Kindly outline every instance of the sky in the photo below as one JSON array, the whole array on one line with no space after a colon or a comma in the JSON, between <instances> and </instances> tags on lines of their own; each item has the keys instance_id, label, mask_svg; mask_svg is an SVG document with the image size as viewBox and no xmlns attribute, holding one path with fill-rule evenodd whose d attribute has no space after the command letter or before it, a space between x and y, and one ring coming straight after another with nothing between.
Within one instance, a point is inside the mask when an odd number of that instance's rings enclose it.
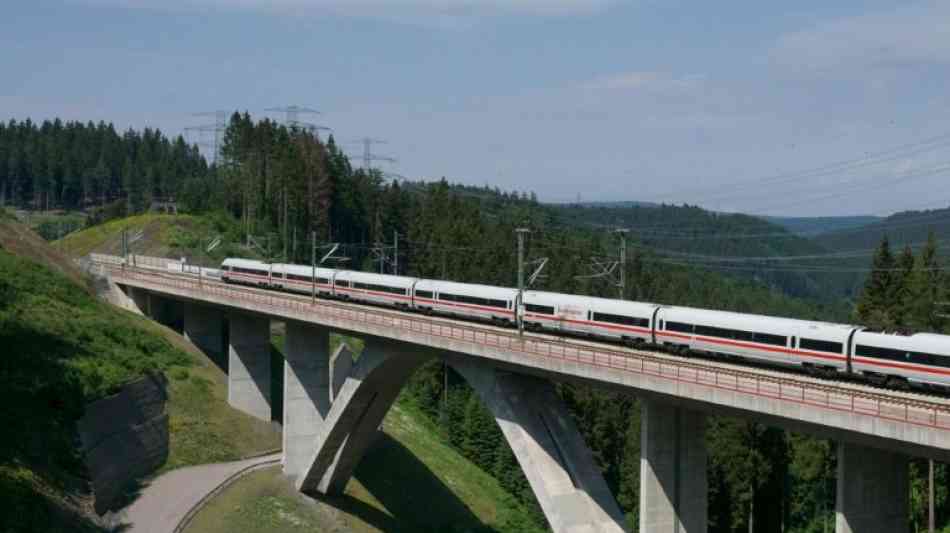
<instances>
[{"instance_id":1,"label":"sky","mask_svg":"<svg viewBox=\"0 0 950 533\"><path fill-rule=\"evenodd\" d=\"M797 2L641 0L7 0L0 17L0 118L112 121L120 128L154 126L173 136L214 119L194 113L218 110L246 110L258 118L283 116L268 109L296 104L321 110L320 116L300 117L331 128L338 142L359 155L361 136L387 140L373 149L398 161L378 163L382 170L413 179L439 179L536 193L543 202L636 200L699 205L710 209L777 215L878 214L950 206L950 2L802 1Z\"/></svg>"}]
</instances>

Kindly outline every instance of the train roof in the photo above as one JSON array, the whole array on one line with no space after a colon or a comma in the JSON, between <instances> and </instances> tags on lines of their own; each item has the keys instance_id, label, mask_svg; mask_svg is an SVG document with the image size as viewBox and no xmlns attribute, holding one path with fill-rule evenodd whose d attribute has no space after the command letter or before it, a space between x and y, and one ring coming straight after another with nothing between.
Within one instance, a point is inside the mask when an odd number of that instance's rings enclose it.
<instances>
[{"instance_id":1,"label":"train roof","mask_svg":"<svg viewBox=\"0 0 950 533\"><path fill-rule=\"evenodd\" d=\"M265 268L269 268L269 263L257 260L250 259L234 258L226 258L222 263L223 266L229 266Z\"/></svg>"},{"instance_id":2,"label":"train roof","mask_svg":"<svg viewBox=\"0 0 950 533\"><path fill-rule=\"evenodd\" d=\"M414 277L356 271L342 270L337 272L336 280L351 280L361 282L376 283L404 287L409 287L419 279Z\"/></svg>"},{"instance_id":3,"label":"train roof","mask_svg":"<svg viewBox=\"0 0 950 533\"><path fill-rule=\"evenodd\" d=\"M291 264L278 263L273 265L274 272L280 272L297 275L311 276L314 271L312 266L307 265ZM315 272L321 276L326 277L333 273L335 270L322 267L316 267Z\"/></svg>"},{"instance_id":4,"label":"train roof","mask_svg":"<svg viewBox=\"0 0 950 533\"><path fill-rule=\"evenodd\" d=\"M742 313L730 311L722 311L697 308L674 306L663 306L664 311L669 312L676 312L693 313L711 318L718 318L724 320L767 320L772 323L780 322L788 326L809 327L819 327L845 330L860 329L860 326L820 321L807 320L749 313Z\"/></svg>"},{"instance_id":5,"label":"train roof","mask_svg":"<svg viewBox=\"0 0 950 533\"><path fill-rule=\"evenodd\" d=\"M615 299L601 297L569 294L545 291L525 290L525 299L535 299L547 301L553 300L560 303L578 305L593 305L606 307L623 306L639 306L652 308L661 307L657 304L645 302Z\"/></svg>"},{"instance_id":6,"label":"train roof","mask_svg":"<svg viewBox=\"0 0 950 533\"><path fill-rule=\"evenodd\" d=\"M450 291L467 295L475 295L480 296L495 295L502 296L506 298L513 298L517 293L517 289L487 285L425 279L420 279L416 285L416 289L444 291Z\"/></svg>"},{"instance_id":7,"label":"train roof","mask_svg":"<svg viewBox=\"0 0 950 533\"><path fill-rule=\"evenodd\" d=\"M950 336L930 333L921 333L910 335L903 335L895 333L887 333L868 331L861 331L855 337L855 343L868 343L872 345L881 347L939 353L950 353Z\"/></svg>"}]
</instances>

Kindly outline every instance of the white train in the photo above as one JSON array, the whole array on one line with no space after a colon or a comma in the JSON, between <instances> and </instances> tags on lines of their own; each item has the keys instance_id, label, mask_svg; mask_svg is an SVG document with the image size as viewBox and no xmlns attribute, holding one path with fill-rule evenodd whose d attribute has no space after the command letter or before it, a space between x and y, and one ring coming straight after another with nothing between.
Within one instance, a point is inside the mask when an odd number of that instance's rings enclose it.
<instances>
[{"instance_id":1,"label":"white train","mask_svg":"<svg viewBox=\"0 0 950 533\"><path fill-rule=\"evenodd\" d=\"M950 336L931 334L902 335L868 331L859 326L781 318L530 290L526 290L520 303L517 289L510 288L285 264L228 258L221 265L222 281L334 298L512 326L521 321L525 329L603 339L631 346L652 345L683 354L703 354L799 368L825 375L849 375L896 387L904 387L910 384L950 387Z\"/></svg>"}]
</instances>

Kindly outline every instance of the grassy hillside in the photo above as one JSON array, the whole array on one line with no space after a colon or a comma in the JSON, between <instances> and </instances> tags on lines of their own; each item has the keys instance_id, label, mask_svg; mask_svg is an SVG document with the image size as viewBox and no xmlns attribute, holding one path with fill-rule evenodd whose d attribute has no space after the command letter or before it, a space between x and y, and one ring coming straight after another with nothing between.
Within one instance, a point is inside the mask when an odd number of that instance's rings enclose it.
<instances>
[{"instance_id":1,"label":"grassy hillside","mask_svg":"<svg viewBox=\"0 0 950 533\"><path fill-rule=\"evenodd\" d=\"M273 531L343 531L355 533L439 531L535 531L526 510L501 488L496 480L473 465L439 438L437 428L407 401L400 401L388 414L378 441L361 463L342 496L314 502L301 498L277 468L257 472L238 482L209 503L186 531L190 533L261 533Z\"/></svg>"},{"instance_id":2,"label":"grassy hillside","mask_svg":"<svg viewBox=\"0 0 950 533\"><path fill-rule=\"evenodd\" d=\"M261 250L249 250L240 245L242 238L238 223L227 216L219 215L193 216L187 215L144 214L111 221L75 232L56 242L56 246L71 256L83 256L92 252L118 255L122 253L122 233L126 230L130 236L141 232L141 238L131 244L131 253L163 257L186 257L192 263L213 265L230 255L252 257L265 252ZM206 247L216 238L221 238L221 244L209 253Z\"/></svg>"},{"instance_id":3,"label":"grassy hillside","mask_svg":"<svg viewBox=\"0 0 950 533\"><path fill-rule=\"evenodd\" d=\"M74 426L86 403L110 394L120 386L151 371L166 372L170 381L170 450L169 467L215 460L235 459L244 454L278 447L279 435L267 426L227 408L221 373L209 362L190 349L177 335L141 317L116 309L96 299L72 265L33 233L6 217L0 220L0 346L4 346L4 357L0 358L0 401L4 406L0 418L5 437L0 443L0 531L69 531L98 529L86 513L90 503Z\"/></svg>"}]
</instances>

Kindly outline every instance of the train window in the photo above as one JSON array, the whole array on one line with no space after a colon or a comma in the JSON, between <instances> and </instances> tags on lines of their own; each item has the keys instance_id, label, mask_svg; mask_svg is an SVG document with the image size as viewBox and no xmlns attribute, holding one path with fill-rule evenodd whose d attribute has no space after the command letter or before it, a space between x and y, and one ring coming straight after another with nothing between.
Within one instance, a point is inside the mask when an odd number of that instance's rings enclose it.
<instances>
[{"instance_id":1,"label":"train window","mask_svg":"<svg viewBox=\"0 0 950 533\"><path fill-rule=\"evenodd\" d=\"M693 333L693 325L684 323L670 321L666 323L666 330L673 331L685 333Z\"/></svg>"},{"instance_id":2,"label":"train window","mask_svg":"<svg viewBox=\"0 0 950 533\"><path fill-rule=\"evenodd\" d=\"M433 291L428 291L416 290L414 295L418 298L421 298L432 299L433 295Z\"/></svg>"},{"instance_id":3,"label":"train window","mask_svg":"<svg viewBox=\"0 0 950 533\"><path fill-rule=\"evenodd\" d=\"M904 361L908 360L910 355L907 351L903 350L894 349L863 345L857 345L855 349L855 355L869 358L884 359L898 361Z\"/></svg>"},{"instance_id":4,"label":"train window","mask_svg":"<svg viewBox=\"0 0 950 533\"><path fill-rule=\"evenodd\" d=\"M808 350L839 354L842 353L843 347L842 343L804 338L801 338L799 342L799 348Z\"/></svg>"},{"instance_id":5,"label":"train window","mask_svg":"<svg viewBox=\"0 0 950 533\"><path fill-rule=\"evenodd\" d=\"M507 309L508 307L508 302L504 300L499 300L470 296L439 293L439 300L450 301L473 305L477 305Z\"/></svg>"},{"instance_id":6,"label":"train window","mask_svg":"<svg viewBox=\"0 0 950 533\"><path fill-rule=\"evenodd\" d=\"M754 332L752 339L754 341L763 344L770 344L774 346L785 346L789 338L781 335L774 335L770 333L762 333Z\"/></svg>"},{"instance_id":7,"label":"train window","mask_svg":"<svg viewBox=\"0 0 950 533\"><path fill-rule=\"evenodd\" d=\"M347 281L345 280L336 280L335 283L336 286L341 287L347 287L348 285Z\"/></svg>"},{"instance_id":8,"label":"train window","mask_svg":"<svg viewBox=\"0 0 950 533\"><path fill-rule=\"evenodd\" d=\"M649 323L648 319L611 314L605 313L593 312L593 321L612 323L634 326L648 327Z\"/></svg>"},{"instance_id":9,"label":"train window","mask_svg":"<svg viewBox=\"0 0 950 533\"><path fill-rule=\"evenodd\" d=\"M734 333L734 337L736 340L749 341L754 341L754 334L751 332L735 330Z\"/></svg>"},{"instance_id":10,"label":"train window","mask_svg":"<svg viewBox=\"0 0 950 533\"><path fill-rule=\"evenodd\" d=\"M556 314L553 306L547 306L531 304L526 304L525 309L530 312L542 314L552 315Z\"/></svg>"},{"instance_id":11,"label":"train window","mask_svg":"<svg viewBox=\"0 0 950 533\"><path fill-rule=\"evenodd\" d=\"M364 290L387 293L405 295L406 289L401 288L382 285L362 283L354 283L353 287Z\"/></svg>"},{"instance_id":12,"label":"train window","mask_svg":"<svg viewBox=\"0 0 950 533\"><path fill-rule=\"evenodd\" d=\"M329 279L327 278L323 278L317 277L319 278L316 278L317 283L320 284L328 285L329 283Z\"/></svg>"},{"instance_id":13,"label":"train window","mask_svg":"<svg viewBox=\"0 0 950 533\"><path fill-rule=\"evenodd\" d=\"M733 338L732 330L696 324L694 331L697 335L699 335L723 338Z\"/></svg>"},{"instance_id":14,"label":"train window","mask_svg":"<svg viewBox=\"0 0 950 533\"><path fill-rule=\"evenodd\" d=\"M726 339L732 339L749 341L753 340L754 334L750 332L710 326L696 325L695 328L695 332L697 335L701 335Z\"/></svg>"},{"instance_id":15,"label":"train window","mask_svg":"<svg viewBox=\"0 0 950 533\"><path fill-rule=\"evenodd\" d=\"M787 337L785 336L763 333L755 332L753 340L758 343L774 345L779 346L786 346L787 342Z\"/></svg>"},{"instance_id":16,"label":"train window","mask_svg":"<svg viewBox=\"0 0 950 533\"><path fill-rule=\"evenodd\" d=\"M950 356L933 354L920 354L925 355L929 358L928 364L935 366L942 367L950 368Z\"/></svg>"}]
</instances>

